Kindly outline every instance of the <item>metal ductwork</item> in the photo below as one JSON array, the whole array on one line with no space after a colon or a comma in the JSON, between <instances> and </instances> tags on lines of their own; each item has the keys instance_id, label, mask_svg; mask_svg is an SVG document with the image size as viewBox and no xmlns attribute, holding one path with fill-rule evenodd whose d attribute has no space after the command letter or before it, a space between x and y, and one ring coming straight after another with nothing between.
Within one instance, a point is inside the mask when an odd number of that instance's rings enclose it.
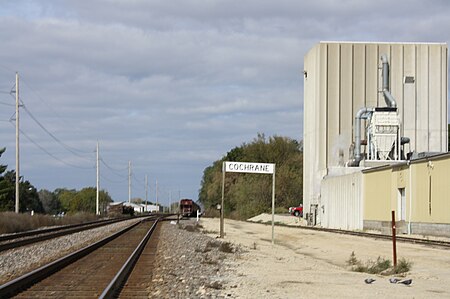
<instances>
[{"instance_id":1,"label":"metal ductwork","mask_svg":"<svg viewBox=\"0 0 450 299\"><path fill-rule=\"evenodd\" d=\"M354 160L350 163L350 166L359 166L360 161L362 160L361 149L361 120L364 119L368 119L375 109L375 108L364 107L360 109L359 109L355 117L355 147L354 152L355 150L355 156Z\"/></svg>"},{"instance_id":2,"label":"metal ductwork","mask_svg":"<svg viewBox=\"0 0 450 299\"><path fill-rule=\"evenodd\" d=\"M355 118L355 141L354 156L354 160L349 163L350 166L359 166L360 161L362 160L361 147L361 120L370 118L370 117L376 109L374 108L363 107L356 113ZM397 107L396 101L390 92L389 87L389 66L388 59L386 54L381 54L382 68L382 90L384 98L388 108L392 108L396 109Z\"/></svg>"},{"instance_id":3,"label":"metal ductwork","mask_svg":"<svg viewBox=\"0 0 450 299\"><path fill-rule=\"evenodd\" d=\"M389 89L389 65L386 53L381 55L382 67L382 90L387 106L392 108L396 108L397 106L396 102Z\"/></svg>"}]
</instances>

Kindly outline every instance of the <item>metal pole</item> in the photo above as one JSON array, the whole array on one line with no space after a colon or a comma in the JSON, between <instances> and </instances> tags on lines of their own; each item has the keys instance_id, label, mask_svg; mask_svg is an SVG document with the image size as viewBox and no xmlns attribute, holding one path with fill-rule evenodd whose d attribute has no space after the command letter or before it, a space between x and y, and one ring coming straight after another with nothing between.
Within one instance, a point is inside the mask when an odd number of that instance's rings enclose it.
<instances>
[{"instance_id":1,"label":"metal pole","mask_svg":"<svg viewBox=\"0 0 450 299\"><path fill-rule=\"evenodd\" d=\"M128 202L131 203L131 161L129 161L128 166Z\"/></svg>"},{"instance_id":2,"label":"metal pole","mask_svg":"<svg viewBox=\"0 0 450 299\"><path fill-rule=\"evenodd\" d=\"M225 162L223 162L222 173L223 173L222 178L222 196L221 201L220 218L220 238L224 238L224 200L225 182Z\"/></svg>"},{"instance_id":3,"label":"metal pole","mask_svg":"<svg viewBox=\"0 0 450 299\"><path fill-rule=\"evenodd\" d=\"M172 211L171 207L172 201L172 193L173 192L169 191L169 213L173 212Z\"/></svg>"},{"instance_id":4,"label":"metal pole","mask_svg":"<svg viewBox=\"0 0 450 299\"><path fill-rule=\"evenodd\" d=\"M97 140L96 157L96 215L100 215L99 204L99 143Z\"/></svg>"},{"instance_id":5,"label":"metal pole","mask_svg":"<svg viewBox=\"0 0 450 299\"><path fill-rule=\"evenodd\" d=\"M156 179L156 186L155 190L156 194L156 205L158 209L158 213L159 212L158 201L158 183Z\"/></svg>"},{"instance_id":6,"label":"metal pole","mask_svg":"<svg viewBox=\"0 0 450 299\"><path fill-rule=\"evenodd\" d=\"M146 174L145 177L145 212L148 212L147 206L148 194L148 178Z\"/></svg>"},{"instance_id":7,"label":"metal pole","mask_svg":"<svg viewBox=\"0 0 450 299\"><path fill-rule=\"evenodd\" d=\"M275 203L275 164L274 166L273 176L272 193L272 246L274 243L274 221Z\"/></svg>"},{"instance_id":8,"label":"metal pole","mask_svg":"<svg viewBox=\"0 0 450 299\"><path fill-rule=\"evenodd\" d=\"M16 74L16 86L15 90L16 104L16 169L15 200L15 213L19 213L19 182L20 178L19 157L19 77L17 71Z\"/></svg>"},{"instance_id":9,"label":"metal pole","mask_svg":"<svg viewBox=\"0 0 450 299\"><path fill-rule=\"evenodd\" d=\"M393 209L392 214L392 232L393 250L393 259L394 269L396 268L397 264L397 260L396 243L396 231L395 216L395 212Z\"/></svg>"}]
</instances>

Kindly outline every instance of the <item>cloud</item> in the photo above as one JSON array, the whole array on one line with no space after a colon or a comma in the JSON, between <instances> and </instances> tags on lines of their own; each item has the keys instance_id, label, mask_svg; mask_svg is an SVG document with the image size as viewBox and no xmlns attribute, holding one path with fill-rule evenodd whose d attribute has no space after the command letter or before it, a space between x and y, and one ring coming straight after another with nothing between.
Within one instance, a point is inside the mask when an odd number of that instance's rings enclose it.
<instances>
[{"instance_id":1,"label":"cloud","mask_svg":"<svg viewBox=\"0 0 450 299\"><path fill-rule=\"evenodd\" d=\"M5 3L0 14L0 40L0 91L9 91L14 85L14 73L18 70L21 77L21 98L29 111L51 132L65 144L81 152L89 152L86 159L76 156L50 137L22 110L22 128L34 141L66 163L89 168L96 157L92 152L98 140L104 162L113 168L122 169L120 176L103 165L102 176L106 179L102 184L116 200L127 198L127 164L132 160L135 176L142 180L146 172L168 188L186 190L182 196L196 198L203 169L232 148L253 139L258 132L301 139L303 127L303 57L309 49L321 40L388 41L447 41L450 5L445 1L433 1L433 5L420 1L309 1L269 0L223 1L178 0L172 1L104 0L92 1L17 1ZM95 172L69 166L49 156L22 136L22 155L23 175L39 188L71 187L78 188L95 184ZM7 150L1 161L14 168L14 128L8 121L14 113L14 107L2 104L0 111L0 139ZM0 93L0 103L14 104L14 99L8 94ZM142 189L132 191L134 195L142 196Z\"/></svg>"}]
</instances>

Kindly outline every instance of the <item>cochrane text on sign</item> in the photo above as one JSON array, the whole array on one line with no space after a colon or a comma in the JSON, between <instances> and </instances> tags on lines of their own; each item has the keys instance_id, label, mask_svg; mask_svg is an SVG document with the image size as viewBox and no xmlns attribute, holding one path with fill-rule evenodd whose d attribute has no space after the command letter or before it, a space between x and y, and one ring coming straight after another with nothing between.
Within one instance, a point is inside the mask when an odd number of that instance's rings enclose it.
<instances>
[{"instance_id":1,"label":"cochrane text on sign","mask_svg":"<svg viewBox=\"0 0 450 299\"><path fill-rule=\"evenodd\" d=\"M251 173L272 174L274 173L274 165L276 164L268 163L261 163L239 162L224 162L225 166L225 172L232 172Z\"/></svg>"}]
</instances>

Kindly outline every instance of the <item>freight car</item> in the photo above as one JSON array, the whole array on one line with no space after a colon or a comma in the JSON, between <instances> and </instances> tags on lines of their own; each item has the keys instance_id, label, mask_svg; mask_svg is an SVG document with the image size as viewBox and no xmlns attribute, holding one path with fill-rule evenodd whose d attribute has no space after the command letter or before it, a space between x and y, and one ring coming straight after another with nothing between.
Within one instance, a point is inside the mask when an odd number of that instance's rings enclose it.
<instances>
[{"instance_id":1,"label":"freight car","mask_svg":"<svg viewBox=\"0 0 450 299\"><path fill-rule=\"evenodd\" d=\"M201 210L199 206L193 200L189 199L181 199L180 201L179 208L179 212L181 216L192 217L196 216L198 210L199 213Z\"/></svg>"}]
</instances>

